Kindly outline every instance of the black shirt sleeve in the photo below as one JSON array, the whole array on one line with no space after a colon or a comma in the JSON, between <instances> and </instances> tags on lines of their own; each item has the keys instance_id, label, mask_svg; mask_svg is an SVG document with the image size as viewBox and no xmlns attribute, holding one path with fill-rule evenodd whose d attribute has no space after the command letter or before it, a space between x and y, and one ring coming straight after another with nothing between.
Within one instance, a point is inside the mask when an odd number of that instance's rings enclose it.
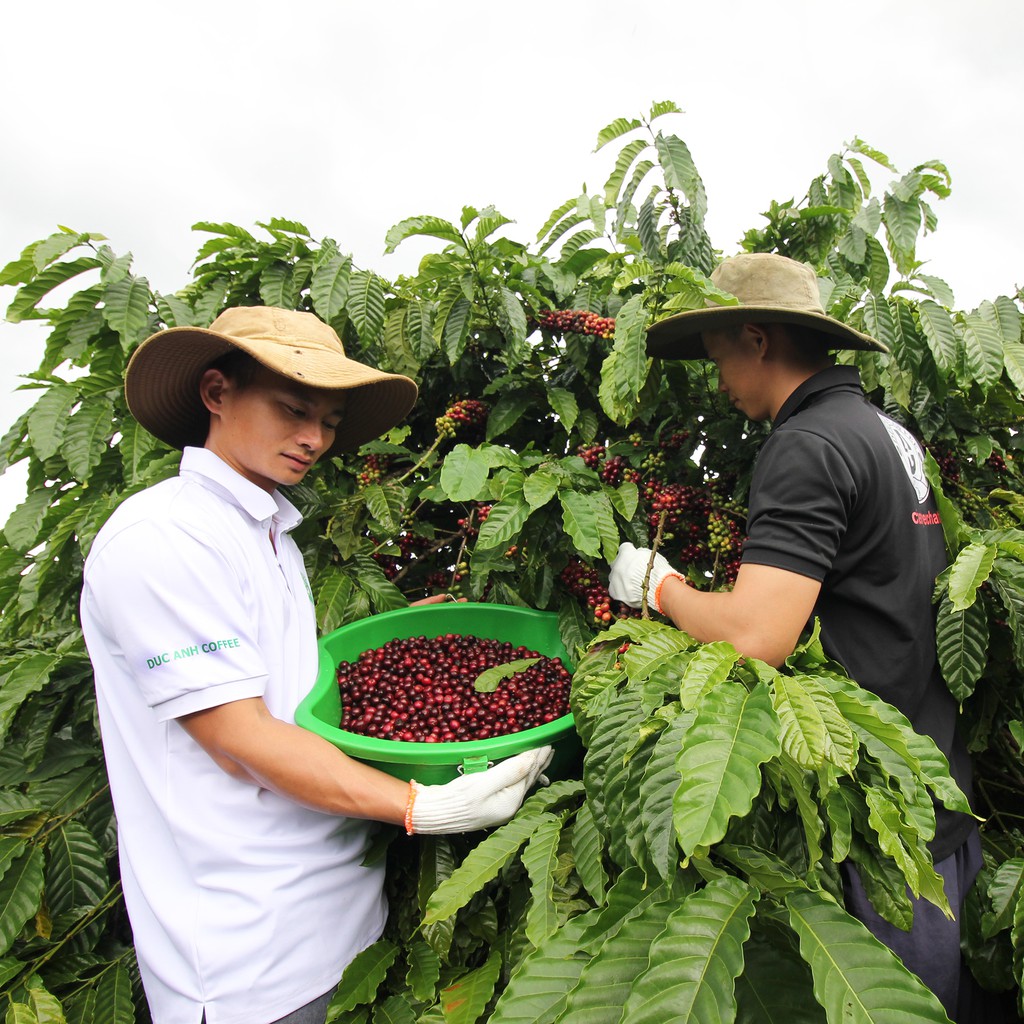
<instances>
[{"instance_id":1,"label":"black shirt sleeve","mask_svg":"<svg viewBox=\"0 0 1024 1024\"><path fill-rule=\"evenodd\" d=\"M743 562L774 566L822 581L832 567L857 497L855 484L846 461L829 441L814 433L798 429L781 429L766 441L757 459L751 485L747 536L742 557Z\"/></svg>"}]
</instances>

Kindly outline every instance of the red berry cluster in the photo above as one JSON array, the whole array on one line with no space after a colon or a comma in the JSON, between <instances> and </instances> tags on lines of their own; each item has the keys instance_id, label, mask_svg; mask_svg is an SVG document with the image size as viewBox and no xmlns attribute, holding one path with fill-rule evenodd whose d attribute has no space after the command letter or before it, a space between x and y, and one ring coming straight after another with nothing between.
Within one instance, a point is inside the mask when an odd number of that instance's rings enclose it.
<instances>
[{"instance_id":1,"label":"red berry cluster","mask_svg":"<svg viewBox=\"0 0 1024 1024\"><path fill-rule=\"evenodd\" d=\"M622 456L607 456L607 448L601 444L591 445L580 445L577 450L585 465L591 469L598 470L601 480L609 485L616 486L624 480L631 480L636 483L640 478L639 473L631 467Z\"/></svg>"},{"instance_id":2,"label":"red berry cluster","mask_svg":"<svg viewBox=\"0 0 1024 1024\"><path fill-rule=\"evenodd\" d=\"M481 401L470 399L458 400L450 406L442 416L437 418L435 422L438 437L454 437L457 431L464 427L480 429L486 424L489 411L488 405Z\"/></svg>"},{"instance_id":3,"label":"red berry cluster","mask_svg":"<svg viewBox=\"0 0 1024 1024\"><path fill-rule=\"evenodd\" d=\"M404 560L408 561L416 557L418 553L428 549L431 545L430 539L417 534L413 531L407 530L399 534L395 539L400 551L400 557Z\"/></svg>"},{"instance_id":4,"label":"red berry cluster","mask_svg":"<svg viewBox=\"0 0 1024 1024\"><path fill-rule=\"evenodd\" d=\"M365 457L363 468L357 476L357 484L361 488L380 481L390 468L391 457L387 455L380 455L371 453Z\"/></svg>"},{"instance_id":5,"label":"red berry cluster","mask_svg":"<svg viewBox=\"0 0 1024 1024\"><path fill-rule=\"evenodd\" d=\"M571 595L586 603L591 610L594 623L600 625L609 623L612 617L610 599L607 588L601 582L596 571L578 559L572 559L561 572L560 580Z\"/></svg>"},{"instance_id":6,"label":"red berry cluster","mask_svg":"<svg viewBox=\"0 0 1024 1024\"><path fill-rule=\"evenodd\" d=\"M674 431L667 436L663 436L659 442L659 447L663 450L672 452L679 451L689 440L691 436L689 430L683 430L679 431Z\"/></svg>"},{"instance_id":7,"label":"red berry cluster","mask_svg":"<svg viewBox=\"0 0 1024 1024\"><path fill-rule=\"evenodd\" d=\"M665 483L653 477L644 484L644 497L649 508L648 521L651 529L656 531L662 514L665 513L664 529L672 531L686 519L706 520L711 504L708 490L677 483Z\"/></svg>"},{"instance_id":8,"label":"red berry cluster","mask_svg":"<svg viewBox=\"0 0 1024 1024\"><path fill-rule=\"evenodd\" d=\"M606 459L600 471L600 477L603 482L613 486L617 486L622 481L624 473L628 468L624 459L620 456L611 456Z\"/></svg>"},{"instance_id":9,"label":"red berry cluster","mask_svg":"<svg viewBox=\"0 0 1024 1024\"><path fill-rule=\"evenodd\" d=\"M411 563L416 560L420 553L430 548L432 541L410 529L405 529L394 538L394 543L372 553L372 557L381 567L387 579L394 580L403 569L407 569ZM370 541L377 544L377 539L371 536Z\"/></svg>"},{"instance_id":10,"label":"red berry cluster","mask_svg":"<svg viewBox=\"0 0 1024 1024\"><path fill-rule=\"evenodd\" d=\"M553 333L570 333L594 336L609 339L613 336L615 327L615 318L603 317L585 310L554 310L544 314L539 321L541 327Z\"/></svg>"},{"instance_id":11,"label":"red berry cluster","mask_svg":"<svg viewBox=\"0 0 1024 1024\"><path fill-rule=\"evenodd\" d=\"M363 735L412 742L446 742L478 740L522 731L554 720L568 713L571 677L560 661L506 642L449 633L431 639L424 636L390 641L381 647L361 654L355 663L341 662L337 670L345 730ZM477 692L473 684L479 674L489 668L525 658L541 658L537 663L502 681L492 693Z\"/></svg>"},{"instance_id":12,"label":"red berry cluster","mask_svg":"<svg viewBox=\"0 0 1024 1024\"><path fill-rule=\"evenodd\" d=\"M492 506L489 504L479 504L468 517L457 519L458 526L464 531L466 537L472 539L479 535L479 525L486 521Z\"/></svg>"},{"instance_id":13,"label":"red berry cluster","mask_svg":"<svg viewBox=\"0 0 1024 1024\"><path fill-rule=\"evenodd\" d=\"M934 447L930 449L939 467L942 477L951 482L959 482L961 475L959 461L955 453L947 448Z\"/></svg>"},{"instance_id":14,"label":"red berry cluster","mask_svg":"<svg viewBox=\"0 0 1024 1024\"><path fill-rule=\"evenodd\" d=\"M646 479L642 492L648 525L653 537L661 524L661 538L665 546L663 553L674 563L696 567L698 574L706 573L713 585L723 581L729 585L736 581L744 539L742 524L745 518L745 510L738 504L722 496L719 483L693 486L679 483L666 483L657 477Z\"/></svg>"},{"instance_id":15,"label":"red berry cluster","mask_svg":"<svg viewBox=\"0 0 1024 1024\"><path fill-rule=\"evenodd\" d=\"M1000 474L1007 472L1007 466L1004 456L999 452L993 451L987 459L987 464L996 472Z\"/></svg>"},{"instance_id":16,"label":"red berry cluster","mask_svg":"<svg viewBox=\"0 0 1024 1024\"><path fill-rule=\"evenodd\" d=\"M620 602L616 602L614 608L606 586L602 583L596 571L578 559L573 558L565 567L559 577L569 594L581 601L590 609L593 623L600 627L606 626L615 618L638 617L641 611L632 609Z\"/></svg>"},{"instance_id":17,"label":"red berry cluster","mask_svg":"<svg viewBox=\"0 0 1024 1024\"><path fill-rule=\"evenodd\" d=\"M452 582L452 573L444 570L438 570L428 575L424 583L424 589L429 593L434 593L447 590Z\"/></svg>"},{"instance_id":18,"label":"red berry cluster","mask_svg":"<svg viewBox=\"0 0 1024 1024\"><path fill-rule=\"evenodd\" d=\"M380 552L373 552L372 557L380 566L388 580L394 580L402 568L402 562L396 557L384 554Z\"/></svg>"}]
</instances>

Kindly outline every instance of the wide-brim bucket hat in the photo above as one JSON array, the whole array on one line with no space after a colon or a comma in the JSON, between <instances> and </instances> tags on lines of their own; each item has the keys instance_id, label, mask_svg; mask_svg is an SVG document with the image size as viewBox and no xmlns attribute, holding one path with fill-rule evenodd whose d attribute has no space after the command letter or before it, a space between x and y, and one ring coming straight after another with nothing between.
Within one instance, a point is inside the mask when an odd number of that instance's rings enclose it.
<instances>
[{"instance_id":1,"label":"wide-brim bucket hat","mask_svg":"<svg viewBox=\"0 0 1024 1024\"><path fill-rule=\"evenodd\" d=\"M349 451L387 432L407 415L417 399L417 384L406 376L384 372L347 357L338 333L312 313L262 306L228 308L207 328L186 326L163 329L142 342L131 357L125 375L125 395L130 412L143 427L174 448L205 445L210 417L198 391L202 374L215 361L238 348L278 375L311 388L345 392L344 413L328 455Z\"/></svg>"},{"instance_id":2,"label":"wide-brim bucket hat","mask_svg":"<svg viewBox=\"0 0 1024 1024\"><path fill-rule=\"evenodd\" d=\"M823 333L837 342L828 349L852 349L888 352L886 345L826 314L821 302L817 275L810 265L773 253L746 253L724 260L710 275L710 280L719 290L735 297L739 304L720 304L710 299L706 308L682 312L653 323L647 332L647 353L652 356L673 359L698 359L707 357L701 336L703 331L727 328L744 323L786 323L804 326Z\"/></svg>"}]
</instances>

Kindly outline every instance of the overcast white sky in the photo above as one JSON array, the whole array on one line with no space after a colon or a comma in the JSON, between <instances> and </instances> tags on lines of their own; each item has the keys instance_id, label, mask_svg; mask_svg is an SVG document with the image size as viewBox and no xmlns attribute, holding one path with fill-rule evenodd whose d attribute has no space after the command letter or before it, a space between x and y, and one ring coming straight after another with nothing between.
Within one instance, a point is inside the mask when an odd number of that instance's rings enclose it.
<instances>
[{"instance_id":1,"label":"overcast white sky","mask_svg":"<svg viewBox=\"0 0 1024 1024\"><path fill-rule=\"evenodd\" d=\"M1024 4L1017 0L866 0L851 5L808 0L615 0L551 0L352 3L341 0L153 0L52 0L45 4L6 4L0 14L3 157L0 161L0 266L60 225L106 234L114 251L134 253L136 270L163 292L183 286L203 236L189 229L198 220L229 221L251 228L275 215L305 222L315 237L333 236L356 262L389 278L411 271L429 244L415 240L383 257L385 231L404 217L429 213L457 220L462 206L493 204L513 221L509 235L530 242L552 209L587 184L602 186L616 152L593 154L597 131L616 117L643 114L655 100L673 100L687 112L664 123L690 146L709 195L708 227L715 245L730 254L772 199L799 198L830 156L856 135L889 155L901 172L925 160L943 159L952 174L953 195L935 206L939 230L918 249L929 271L950 282L963 309L1024 284L1024 135L1020 126L1024 95ZM31 403L16 376L37 368L44 334L34 326L0 324L0 433ZM0 478L0 523L18 498L17 469ZM880 167L871 177L879 191L892 177ZM9 305L14 290L2 288L0 310Z\"/></svg>"}]
</instances>

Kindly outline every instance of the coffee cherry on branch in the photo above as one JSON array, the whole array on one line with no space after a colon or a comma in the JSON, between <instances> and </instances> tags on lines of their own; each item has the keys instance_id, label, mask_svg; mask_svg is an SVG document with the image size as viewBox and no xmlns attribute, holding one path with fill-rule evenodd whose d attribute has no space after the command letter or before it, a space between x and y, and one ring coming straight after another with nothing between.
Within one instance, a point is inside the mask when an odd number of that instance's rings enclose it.
<instances>
[{"instance_id":1,"label":"coffee cherry on branch","mask_svg":"<svg viewBox=\"0 0 1024 1024\"><path fill-rule=\"evenodd\" d=\"M363 468L357 476L357 485L361 489L380 481L390 468L391 456L371 453L364 458Z\"/></svg>"},{"instance_id":2,"label":"coffee cherry on branch","mask_svg":"<svg viewBox=\"0 0 1024 1024\"><path fill-rule=\"evenodd\" d=\"M553 310L545 313L537 320L540 326L552 333L561 334L569 333L599 337L606 339L613 337L615 326L615 320L584 310Z\"/></svg>"},{"instance_id":3,"label":"coffee cherry on branch","mask_svg":"<svg viewBox=\"0 0 1024 1024\"><path fill-rule=\"evenodd\" d=\"M603 482L616 487L623 479L624 472L627 468L625 460L619 456L611 456L606 459L600 471L600 477Z\"/></svg>"},{"instance_id":4,"label":"coffee cherry on branch","mask_svg":"<svg viewBox=\"0 0 1024 1024\"><path fill-rule=\"evenodd\" d=\"M479 525L486 521L492 506L489 504L478 504L471 512L469 516L457 519L457 524L464 532L466 537L470 539L475 538L479 533Z\"/></svg>"},{"instance_id":5,"label":"coffee cherry on branch","mask_svg":"<svg viewBox=\"0 0 1024 1024\"><path fill-rule=\"evenodd\" d=\"M997 473L1001 474L1007 472L1007 465L1004 456L999 451L993 451L987 459L987 465Z\"/></svg>"},{"instance_id":6,"label":"coffee cherry on branch","mask_svg":"<svg viewBox=\"0 0 1024 1024\"><path fill-rule=\"evenodd\" d=\"M362 653L355 662L340 662L336 670L343 713L341 729L363 735L411 742L448 742L477 740L514 733L551 722L569 713L570 674L559 660L508 642L450 633L431 638L424 636L389 641L379 648ZM493 692L478 692L474 687L475 679L487 669L510 662L537 657L536 663L502 680Z\"/></svg>"},{"instance_id":7,"label":"coffee cherry on branch","mask_svg":"<svg viewBox=\"0 0 1024 1024\"><path fill-rule=\"evenodd\" d=\"M613 619L639 616L640 612L618 602L613 605L606 587L595 570L577 558L572 558L560 574L559 579L570 595L576 598L589 609L593 624L599 627L607 626Z\"/></svg>"},{"instance_id":8,"label":"coffee cherry on branch","mask_svg":"<svg viewBox=\"0 0 1024 1024\"><path fill-rule=\"evenodd\" d=\"M454 437L461 429L474 429L479 430L485 426L489 412L489 406L482 401L471 399L463 399L453 403L442 416L438 417L435 422L438 437Z\"/></svg>"},{"instance_id":9,"label":"coffee cherry on branch","mask_svg":"<svg viewBox=\"0 0 1024 1024\"><path fill-rule=\"evenodd\" d=\"M402 568L402 563L397 557L384 554L380 552L374 552L371 557L378 563L388 580L394 580Z\"/></svg>"},{"instance_id":10,"label":"coffee cherry on branch","mask_svg":"<svg viewBox=\"0 0 1024 1024\"><path fill-rule=\"evenodd\" d=\"M675 431L668 435L661 438L659 442L659 447L665 451L679 451L690 438L690 432L686 430Z\"/></svg>"},{"instance_id":11,"label":"coffee cherry on branch","mask_svg":"<svg viewBox=\"0 0 1024 1024\"><path fill-rule=\"evenodd\" d=\"M952 450L937 445L928 447L939 466L941 475L945 480L955 483L960 481L961 474L959 460Z\"/></svg>"},{"instance_id":12,"label":"coffee cherry on branch","mask_svg":"<svg viewBox=\"0 0 1024 1024\"><path fill-rule=\"evenodd\" d=\"M606 453L606 447L601 444L593 444L589 445L580 445L577 450L585 465L591 469L598 469L601 465Z\"/></svg>"}]
</instances>

